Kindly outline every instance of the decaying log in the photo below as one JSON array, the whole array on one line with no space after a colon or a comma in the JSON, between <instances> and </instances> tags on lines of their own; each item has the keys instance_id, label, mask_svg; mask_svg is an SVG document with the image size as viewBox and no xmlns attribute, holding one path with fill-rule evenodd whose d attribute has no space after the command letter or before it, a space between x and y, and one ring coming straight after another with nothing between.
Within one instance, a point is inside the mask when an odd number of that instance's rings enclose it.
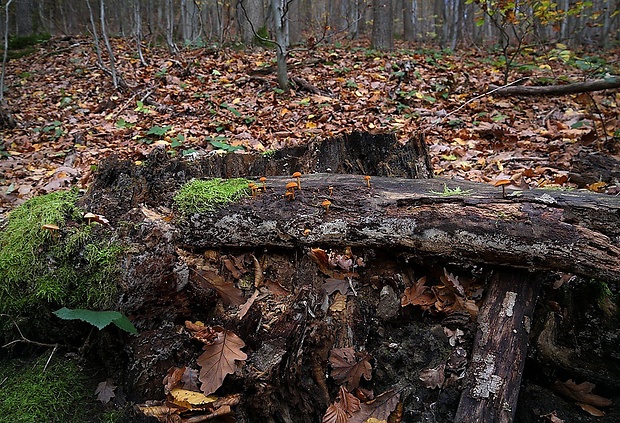
<instances>
[{"instance_id":1,"label":"decaying log","mask_svg":"<svg viewBox=\"0 0 620 423\"><path fill-rule=\"evenodd\" d=\"M620 282L620 201L614 197L585 192L540 190L514 192L503 199L501 191L489 185L450 180L408 180L396 178L372 178L369 189L361 176L315 174L302 177L303 189L296 194L294 202L283 199L286 178L268 178L268 192L213 213L191 216L182 227L184 244L193 249L223 246L270 247L295 247L325 245L342 245L409 250L421 255L439 256L480 263L569 272L616 282ZM332 203L327 213L321 206L323 199L329 199ZM461 195L444 195L459 190Z\"/></svg>"},{"instance_id":2,"label":"decaying log","mask_svg":"<svg viewBox=\"0 0 620 423\"><path fill-rule=\"evenodd\" d=\"M563 85L537 86L529 86L515 85L503 87L499 87L492 85L489 86L489 91L493 91L493 95L560 95L580 93L620 88L620 77L611 77L598 80L574 83Z\"/></svg>"},{"instance_id":3,"label":"decaying log","mask_svg":"<svg viewBox=\"0 0 620 423\"><path fill-rule=\"evenodd\" d=\"M497 269L491 279L484 303L478 316L478 325L471 359L466 376L466 386L461 395L459 407L454 421L461 423L472 423L485 422L489 423L512 422L515 414L520 384L525 363L530 326L540 285L535 276L525 271L516 271L512 269Z\"/></svg>"}]
</instances>

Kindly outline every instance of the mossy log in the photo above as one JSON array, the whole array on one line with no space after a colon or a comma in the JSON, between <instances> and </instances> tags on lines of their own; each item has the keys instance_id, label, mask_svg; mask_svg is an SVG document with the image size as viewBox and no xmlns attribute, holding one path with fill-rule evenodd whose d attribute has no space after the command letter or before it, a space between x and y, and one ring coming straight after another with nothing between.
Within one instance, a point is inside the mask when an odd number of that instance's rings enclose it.
<instances>
[{"instance_id":1,"label":"mossy log","mask_svg":"<svg viewBox=\"0 0 620 423\"><path fill-rule=\"evenodd\" d=\"M568 272L615 282L620 282L620 202L614 197L580 191L536 190L502 193L501 189L485 184L437 179L425 180L373 177L368 188L362 176L348 175L314 174L302 177L302 190L298 190L292 202L284 198L284 186L291 179L283 177L269 177L266 192L212 213L191 215L181 227L183 245L194 250L223 246L259 247L343 246L408 250L419 255L441 257L459 261ZM332 202L327 211L321 205L326 198Z\"/></svg>"}]
</instances>

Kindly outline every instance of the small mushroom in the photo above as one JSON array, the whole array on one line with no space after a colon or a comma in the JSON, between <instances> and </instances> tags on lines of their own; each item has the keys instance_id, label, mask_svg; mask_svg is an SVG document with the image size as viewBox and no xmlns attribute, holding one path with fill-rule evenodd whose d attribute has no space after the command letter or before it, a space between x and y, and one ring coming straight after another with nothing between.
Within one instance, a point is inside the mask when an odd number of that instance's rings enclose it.
<instances>
[{"instance_id":1,"label":"small mushroom","mask_svg":"<svg viewBox=\"0 0 620 423\"><path fill-rule=\"evenodd\" d=\"M369 187L370 189L371 185L370 182L371 176L367 175L363 177L366 182L367 187Z\"/></svg>"},{"instance_id":2,"label":"small mushroom","mask_svg":"<svg viewBox=\"0 0 620 423\"><path fill-rule=\"evenodd\" d=\"M87 220L88 224L92 223L92 221L96 221L98 216L95 214L91 212L86 212L83 217Z\"/></svg>"},{"instance_id":3,"label":"small mushroom","mask_svg":"<svg viewBox=\"0 0 620 423\"><path fill-rule=\"evenodd\" d=\"M305 230L304 228L303 235L307 237L311 232L311 230L306 228Z\"/></svg>"},{"instance_id":4,"label":"small mushroom","mask_svg":"<svg viewBox=\"0 0 620 423\"><path fill-rule=\"evenodd\" d=\"M41 228L49 232L54 238L56 237L59 230L59 228L57 225L51 224L44 224Z\"/></svg>"},{"instance_id":5,"label":"small mushroom","mask_svg":"<svg viewBox=\"0 0 620 423\"><path fill-rule=\"evenodd\" d=\"M332 196L333 192L333 186L329 186L328 188L329 192L329 195Z\"/></svg>"},{"instance_id":6,"label":"small mushroom","mask_svg":"<svg viewBox=\"0 0 620 423\"><path fill-rule=\"evenodd\" d=\"M332 204L329 200L325 199L321 204L325 209L325 213L327 213L331 204Z\"/></svg>"},{"instance_id":7,"label":"small mushroom","mask_svg":"<svg viewBox=\"0 0 620 423\"><path fill-rule=\"evenodd\" d=\"M298 188L298 184L294 182L290 182L285 186L286 190L285 197L288 197L289 195L286 195L290 193L290 196L291 201L294 200L294 194L295 188Z\"/></svg>"},{"instance_id":8,"label":"small mushroom","mask_svg":"<svg viewBox=\"0 0 620 423\"><path fill-rule=\"evenodd\" d=\"M263 176L264 177L262 177L258 180L262 183L263 191L266 191L266 182L267 178Z\"/></svg>"},{"instance_id":9,"label":"small mushroom","mask_svg":"<svg viewBox=\"0 0 620 423\"><path fill-rule=\"evenodd\" d=\"M495 187L500 186L502 187L502 195L504 199L506 196L505 186L506 188L506 186L511 184L512 183L510 179L500 179L496 181L493 184Z\"/></svg>"},{"instance_id":10,"label":"small mushroom","mask_svg":"<svg viewBox=\"0 0 620 423\"><path fill-rule=\"evenodd\" d=\"M284 195L284 197L290 201L293 201L294 199L294 191L286 191Z\"/></svg>"},{"instance_id":11,"label":"small mushroom","mask_svg":"<svg viewBox=\"0 0 620 423\"><path fill-rule=\"evenodd\" d=\"M292 177L297 179L297 188L301 190L300 180L301 174L300 172L294 172L292 176Z\"/></svg>"},{"instance_id":12,"label":"small mushroom","mask_svg":"<svg viewBox=\"0 0 620 423\"><path fill-rule=\"evenodd\" d=\"M257 188L256 184L255 184L251 182L248 185L248 186L251 190L253 198L254 196L255 198Z\"/></svg>"}]
</instances>

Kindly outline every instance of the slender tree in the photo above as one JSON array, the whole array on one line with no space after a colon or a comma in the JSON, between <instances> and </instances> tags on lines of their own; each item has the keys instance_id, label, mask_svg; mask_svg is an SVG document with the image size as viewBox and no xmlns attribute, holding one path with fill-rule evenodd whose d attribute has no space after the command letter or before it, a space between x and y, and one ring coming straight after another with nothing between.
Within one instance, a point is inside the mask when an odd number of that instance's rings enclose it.
<instances>
[{"instance_id":1,"label":"slender tree","mask_svg":"<svg viewBox=\"0 0 620 423\"><path fill-rule=\"evenodd\" d=\"M274 31L276 40L277 74L278 82L281 89L288 91L290 87L289 86L288 71L286 62L288 53L289 37L288 6L292 0L271 0L271 6L273 15L274 27Z\"/></svg>"},{"instance_id":2,"label":"slender tree","mask_svg":"<svg viewBox=\"0 0 620 423\"><path fill-rule=\"evenodd\" d=\"M4 51L2 63L2 69L0 77L0 127L12 128L17 125L11 115L8 111L4 100L5 78L6 65L9 41L9 7L13 0L8 0L5 6L5 14L4 37Z\"/></svg>"}]
</instances>

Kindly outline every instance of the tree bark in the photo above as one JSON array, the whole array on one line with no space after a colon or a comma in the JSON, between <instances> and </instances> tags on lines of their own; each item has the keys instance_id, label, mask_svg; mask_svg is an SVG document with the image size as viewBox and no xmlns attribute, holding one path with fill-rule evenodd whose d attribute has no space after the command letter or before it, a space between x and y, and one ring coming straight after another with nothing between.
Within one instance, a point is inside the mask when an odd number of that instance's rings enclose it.
<instances>
[{"instance_id":1,"label":"tree bark","mask_svg":"<svg viewBox=\"0 0 620 423\"><path fill-rule=\"evenodd\" d=\"M362 176L321 174L302 176L302 190L297 193L293 202L284 200L284 185L291 179L269 177L267 193L213 213L190 217L183 227L183 243L197 250L217 246L266 247L299 247L344 245L411 251L424 256L451 258L458 261L568 272L620 283L620 205L614 197L584 192L570 192L537 190L515 193L504 198L499 188L464 181L432 180L413 180L373 177L368 188ZM327 198L332 203L327 213L320 205ZM302 235L307 228L311 231L307 236ZM459 190L462 194L449 195Z\"/></svg>"},{"instance_id":2,"label":"tree bark","mask_svg":"<svg viewBox=\"0 0 620 423\"><path fill-rule=\"evenodd\" d=\"M374 49L384 51L390 51L394 49L393 32L392 3L390 0L373 0L373 17L372 38L371 42Z\"/></svg>"},{"instance_id":3,"label":"tree bark","mask_svg":"<svg viewBox=\"0 0 620 423\"><path fill-rule=\"evenodd\" d=\"M475 423L479 422L498 423L509 423L513 421L527 352L527 344L530 327L540 285L540 281L524 270L505 269L497 270L491 279L484 304L478 316L477 328L471 360L466 377L466 387L463 391L455 419L459 423Z\"/></svg>"},{"instance_id":4,"label":"tree bark","mask_svg":"<svg viewBox=\"0 0 620 423\"><path fill-rule=\"evenodd\" d=\"M591 81L574 83L566 85L536 86L524 86L514 85L505 87L489 86L489 90L496 90L492 94L505 96L510 95L561 95L588 92L620 88L620 77L609 78Z\"/></svg>"},{"instance_id":5,"label":"tree bark","mask_svg":"<svg viewBox=\"0 0 620 423\"><path fill-rule=\"evenodd\" d=\"M237 14L243 43L247 45L252 45L255 41L255 36L261 27L264 27L265 23L263 3L261 0L240 0L237 4Z\"/></svg>"}]
</instances>

